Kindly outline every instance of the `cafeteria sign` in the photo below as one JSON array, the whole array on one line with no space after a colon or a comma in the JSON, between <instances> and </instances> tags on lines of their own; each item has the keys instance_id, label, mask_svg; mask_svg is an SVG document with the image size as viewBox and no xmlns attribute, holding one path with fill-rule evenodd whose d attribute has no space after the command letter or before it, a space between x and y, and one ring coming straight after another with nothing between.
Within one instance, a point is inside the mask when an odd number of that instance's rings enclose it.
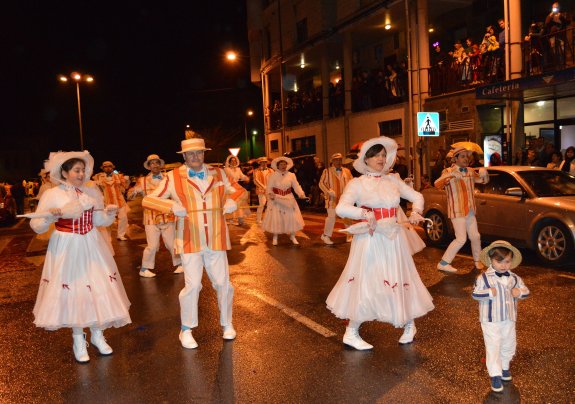
<instances>
[{"instance_id":1,"label":"cafeteria sign","mask_svg":"<svg viewBox=\"0 0 575 404\"><path fill-rule=\"evenodd\" d=\"M422 137L435 136L440 136L439 123L439 112L418 112L417 114L418 132L418 136Z\"/></svg>"}]
</instances>

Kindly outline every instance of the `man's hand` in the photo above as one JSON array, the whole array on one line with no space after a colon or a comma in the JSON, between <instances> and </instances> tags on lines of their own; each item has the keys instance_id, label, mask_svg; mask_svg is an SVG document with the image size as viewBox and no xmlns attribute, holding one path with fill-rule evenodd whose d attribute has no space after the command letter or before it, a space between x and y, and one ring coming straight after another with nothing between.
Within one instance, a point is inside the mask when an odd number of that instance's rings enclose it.
<instances>
[{"instance_id":1,"label":"man's hand","mask_svg":"<svg viewBox=\"0 0 575 404\"><path fill-rule=\"evenodd\" d=\"M233 199L229 198L228 198L225 203L223 209L223 213L226 214L232 213L237 210L237 204Z\"/></svg>"},{"instance_id":2,"label":"man's hand","mask_svg":"<svg viewBox=\"0 0 575 404\"><path fill-rule=\"evenodd\" d=\"M172 206L172 211L176 217L184 217L187 215L187 211L185 207L179 203L177 202L175 202Z\"/></svg>"}]
</instances>

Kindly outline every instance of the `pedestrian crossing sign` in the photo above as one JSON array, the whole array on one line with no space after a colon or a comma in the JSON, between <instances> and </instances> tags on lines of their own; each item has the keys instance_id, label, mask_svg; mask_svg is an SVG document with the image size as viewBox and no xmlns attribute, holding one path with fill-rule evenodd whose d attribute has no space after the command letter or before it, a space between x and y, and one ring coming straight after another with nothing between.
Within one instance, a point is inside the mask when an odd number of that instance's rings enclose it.
<instances>
[{"instance_id":1,"label":"pedestrian crossing sign","mask_svg":"<svg viewBox=\"0 0 575 404\"><path fill-rule=\"evenodd\" d=\"M417 114L418 132L418 136L422 137L435 136L440 136L439 121L439 112L418 112Z\"/></svg>"}]
</instances>

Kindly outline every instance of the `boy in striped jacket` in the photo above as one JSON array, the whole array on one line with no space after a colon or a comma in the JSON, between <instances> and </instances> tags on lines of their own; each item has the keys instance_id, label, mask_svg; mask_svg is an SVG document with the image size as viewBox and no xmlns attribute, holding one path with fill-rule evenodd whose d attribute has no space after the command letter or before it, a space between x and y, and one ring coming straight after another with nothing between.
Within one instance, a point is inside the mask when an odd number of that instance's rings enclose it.
<instances>
[{"instance_id":1,"label":"boy in striped jacket","mask_svg":"<svg viewBox=\"0 0 575 404\"><path fill-rule=\"evenodd\" d=\"M506 241L497 240L481 251L480 259L489 268L477 277L472 295L474 299L479 301L479 313L486 351L486 364L491 381L491 389L496 392L503 391L502 381L511 381L510 364L516 350L516 337L517 303L519 299L527 298L530 292L518 275L510 271L518 266L523 258L519 250Z\"/></svg>"}]
</instances>

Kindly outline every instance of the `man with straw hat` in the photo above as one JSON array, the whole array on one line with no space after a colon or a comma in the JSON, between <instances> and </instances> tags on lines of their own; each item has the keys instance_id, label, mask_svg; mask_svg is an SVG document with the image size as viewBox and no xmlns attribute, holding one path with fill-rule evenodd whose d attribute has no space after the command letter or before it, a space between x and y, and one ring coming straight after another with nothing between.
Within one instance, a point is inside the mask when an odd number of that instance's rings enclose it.
<instances>
[{"instance_id":1,"label":"man with straw hat","mask_svg":"<svg viewBox=\"0 0 575 404\"><path fill-rule=\"evenodd\" d=\"M353 179L350 170L342 166L343 157L341 153L336 153L331 156L331 167L324 170L320 179L319 186L325 197L325 206L327 210L327 217L325 221L324 230L321 239L325 244L330 245L334 244L331 238L335 224L336 218L335 209L340 198L347 183ZM348 236L346 240L351 241L352 236ZM352 224L348 219L343 219L345 220Z\"/></svg>"},{"instance_id":2,"label":"man with straw hat","mask_svg":"<svg viewBox=\"0 0 575 404\"><path fill-rule=\"evenodd\" d=\"M129 179L122 174L114 172L116 166L110 161L104 161L101 166L102 172L94 175L93 180L101 189L104 195L105 204L112 204L119 207L118 216L117 239L123 241L128 240L125 236L128 228L128 217L127 215L129 208L124 198L124 193L127 189L129 185Z\"/></svg>"},{"instance_id":3,"label":"man with straw hat","mask_svg":"<svg viewBox=\"0 0 575 404\"><path fill-rule=\"evenodd\" d=\"M437 189L445 189L447 196L448 215L452 222L456 238L451 242L437 266L438 270L449 272L459 271L450 264L455 256L469 238L476 269L482 269L479 257L481 246L480 234L477 227L475 198L474 193L475 183L486 183L490 180L486 169L482 166L477 172L469 166L469 157L472 152L463 147L457 147L448 153L448 157L451 157L454 164L450 167L443 170L441 177L436 180L434 184Z\"/></svg>"},{"instance_id":4,"label":"man with straw hat","mask_svg":"<svg viewBox=\"0 0 575 404\"><path fill-rule=\"evenodd\" d=\"M517 304L518 300L527 298L530 293L520 276L510 271L521 263L522 257L520 251L507 241L497 240L481 251L480 259L489 268L477 277L472 295L474 299L479 301L479 307L480 319L486 351L486 364L491 381L491 389L497 393L503 390L502 381L511 381L510 363L516 351L516 336Z\"/></svg>"},{"instance_id":5,"label":"man with straw hat","mask_svg":"<svg viewBox=\"0 0 575 404\"><path fill-rule=\"evenodd\" d=\"M254 184L256 185L256 193L258 197L259 204L256 215L257 223L260 224L262 223L262 217L263 213L267 200L266 196L266 192L268 177L275 171L268 167L268 157L260 157L258 160L259 166L253 173Z\"/></svg>"},{"instance_id":6,"label":"man with straw hat","mask_svg":"<svg viewBox=\"0 0 575 404\"><path fill-rule=\"evenodd\" d=\"M165 214L157 211L143 208L143 220L147 241L147 245L143 252L142 264L139 273L140 277L156 277L155 273L151 271L155 266L155 256L160 246L160 237L163 238L165 246L171 254L173 266L177 267L174 271L175 274L183 273L180 256L175 254L174 249L175 227L175 219L173 214ZM129 199L133 199L139 195L145 196L151 194L160 184L164 177L161 171L165 164L164 160L160 158L157 154L151 154L143 164L146 169L151 172L146 176L139 178L135 186L128 191L128 195Z\"/></svg>"},{"instance_id":7,"label":"man with straw hat","mask_svg":"<svg viewBox=\"0 0 575 404\"><path fill-rule=\"evenodd\" d=\"M204 138L190 138L181 141L181 151L185 164L167 174L157 188L143 199L142 206L166 214L172 213L177 216L175 252L181 256L185 277L185 285L179 296L181 311L181 329L179 338L184 348L193 349L199 346L192 335L192 328L198 327L198 300L202 285L201 281L204 266L216 291L220 313L220 323L223 328L223 337L226 341L235 339L236 332L232 324L232 305L234 290L229 279L229 269L226 250L231 249L228 231L224 215L235 211L237 207L235 200L239 195L222 169L204 164L204 152L211 149L205 147ZM232 194L227 199L225 194Z\"/></svg>"}]
</instances>

